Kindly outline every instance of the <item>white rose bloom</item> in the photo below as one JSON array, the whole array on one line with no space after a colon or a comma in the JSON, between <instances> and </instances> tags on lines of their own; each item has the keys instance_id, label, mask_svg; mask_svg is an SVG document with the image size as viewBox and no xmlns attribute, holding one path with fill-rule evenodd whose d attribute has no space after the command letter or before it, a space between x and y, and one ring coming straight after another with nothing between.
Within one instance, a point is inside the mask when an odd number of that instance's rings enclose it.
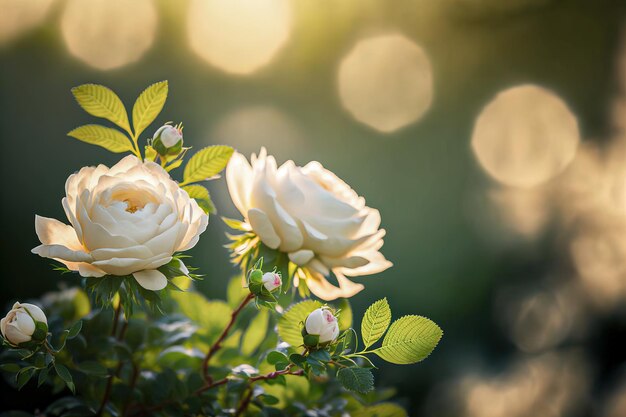
<instances>
[{"instance_id":1,"label":"white rose bloom","mask_svg":"<svg viewBox=\"0 0 626 417\"><path fill-rule=\"evenodd\" d=\"M242 154L234 153L227 167L226 177L231 198L251 228L268 247L287 253L292 262L308 269L313 279L307 279L307 285L314 294L326 300L352 296L363 289L363 285L352 282L345 276L362 276L384 271L392 265L379 251L383 244L384 229L379 229L381 219L378 210L365 206L365 200L334 174L317 162L311 162L303 167L296 166L293 161L288 161L278 168L274 156L268 156L264 147L259 156L252 154L251 165ZM330 284L326 279L331 270L336 275L339 287Z\"/></svg>"},{"instance_id":2,"label":"white rose bloom","mask_svg":"<svg viewBox=\"0 0 626 417\"><path fill-rule=\"evenodd\" d=\"M317 309L310 313L305 322L305 329L308 334L313 335L319 335L319 343L324 343L333 341L339 336L339 328L337 319L328 308L323 307Z\"/></svg>"},{"instance_id":3,"label":"white rose bloom","mask_svg":"<svg viewBox=\"0 0 626 417\"><path fill-rule=\"evenodd\" d=\"M157 268L171 261L174 252L188 250L198 242L199 236L207 227L208 217L193 199L172 180L167 172L157 164L150 162L143 162L131 155L124 158L111 168L101 165L94 167L85 167L69 177L66 183L66 197L61 200L71 227L54 219L36 216L36 232L42 244L31 251L36 254L61 261L69 270L78 271L83 277L100 277L108 274L120 276L132 274L140 285L149 290L161 290L167 285L167 279Z\"/></svg>"},{"instance_id":4,"label":"white rose bloom","mask_svg":"<svg viewBox=\"0 0 626 417\"><path fill-rule=\"evenodd\" d=\"M263 284L266 289L271 292L278 288L282 286L282 281L280 275L277 274L272 272L268 272L264 274L263 273L262 280Z\"/></svg>"},{"instance_id":5,"label":"white rose bloom","mask_svg":"<svg viewBox=\"0 0 626 417\"><path fill-rule=\"evenodd\" d=\"M35 322L42 322L47 324L47 318L41 309L37 306L32 304L16 302L5 318L0 320L0 331L5 339L9 342L14 345L30 341L36 328Z\"/></svg>"}]
</instances>

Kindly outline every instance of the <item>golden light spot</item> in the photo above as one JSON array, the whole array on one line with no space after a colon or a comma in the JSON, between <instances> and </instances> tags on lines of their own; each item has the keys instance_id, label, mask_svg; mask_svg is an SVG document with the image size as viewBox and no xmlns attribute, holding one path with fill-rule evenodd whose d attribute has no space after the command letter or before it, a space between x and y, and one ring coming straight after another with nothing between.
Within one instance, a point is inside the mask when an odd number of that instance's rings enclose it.
<instances>
[{"instance_id":1,"label":"golden light spot","mask_svg":"<svg viewBox=\"0 0 626 417\"><path fill-rule=\"evenodd\" d=\"M227 72L237 74L249 74L268 64L287 40L291 31L292 16L290 0L191 0L188 11L187 32L192 49L207 62Z\"/></svg>"},{"instance_id":2,"label":"golden light spot","mask_svg":"<svg viewBox=\"0 0 626 417\"><path fill-rule=\"evenodd\" d=\"M497 181L508 186L525 187L533 187L549 180L561 173L574 158L580 137L577 120L564 102L549 90L531 85L525 85L508 89L500 93L483 109L476 122L472 136L471 145L475 155L484 170Z\"/></svg>"},{"instance_id":3,"label":"golden light spot","mask_svg":"<svg viewBox=\"0 0 626 417\"><path fill-rule=\"evenodd\" d=\"M245 154L257 153L262 146L266 146L279 158L293 158L293 154L301 153L306 142L303 138L303 134L294 122L283 112L271 106L259 105L239 108L227 114L218 122L209 135L217 143L229 143Z\"/></svg>"},{"instance_id":4,"label":"golden light spot","mask_svg":"<svg viewBox=\"0 0 626 417\"><path fill-rule=\"evenodd\" d=\"M433 94L433 79L430 61L422 48L403 35L393 34L361 40L340 63L338 74L338 85L340 98L344 107L359 121L382 132L392 132L420 119L431 105Z\"/></svg>"},{"instance_id":5,"label":"golden light spot","mask_svg":"<svg viewBox=\"0 0 626 417\"><path fill-rule=\"evenodd\" d=\"M28 30L33 28L42 22L47 14L54 0L0 0L0 45L14 39Z\"/></svg>"},{"instance_id":6,"label":"golden light spot","mask_svg":"<svg viewBox=\"0 0 626 417\"><path fill-rule=\"evenodd\" d=\"M139 60L152 44L155 36L157 21L157 13L152 0L68 0L61 21L61 28L64 40L71 54L93 67L104 70L118 68Z\"/></svg>"}]
</instances>

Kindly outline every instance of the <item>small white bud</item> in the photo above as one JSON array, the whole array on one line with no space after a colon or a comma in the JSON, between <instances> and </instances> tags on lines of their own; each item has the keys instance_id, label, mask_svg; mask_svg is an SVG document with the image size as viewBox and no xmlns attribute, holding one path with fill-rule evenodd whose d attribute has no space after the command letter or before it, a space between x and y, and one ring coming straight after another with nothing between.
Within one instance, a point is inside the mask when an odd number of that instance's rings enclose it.
<instances>
[{"instance_id":1,"label":"small white bud","mask_svg":"<svg viewBox=\"0 0 626 417\"><path fill-rule=\"evenodd\" d=\"M17 301L11 310L7 313L6 317L0 320L0 331L5 339L11 344L15 346L25 342L31 341L38 322L45 324L47 332L47 318L41 309L37 306L32 304L26 303L21 304Z\"/></svg>"},{"instance_id":2,"label":"small white bud","mask_svg":"<svg viewBox=\"0 0 626 417\"><path fill-rule=\"evenodd\" d=\"M337 319L328 307L321 307L310 313L305 322L305 329L308 334L319 336L319 343L333 342L339 335L339 328Z\"/></svg>"},{"instance_id":3,"label":"small white bud","mask_svg":"<svg viewBox=\"0 0 626 417\"><path fill-rule=\"evenodd\" d=\"M270 272L268 272L263 275L262 280L264 286L268 291L272 292L278 288L282 286L282 281L280 275L276 273Z\"/></svg>"},{"instance_id":4,"label":"small white bud","mask_svg":"<svg viewBox=\"0 0 626 417\"><path fill-rule=\"evenodd\" d=\"M180 128L167 124L160 127L155 133L153 137L152 144L153 148L161 155L171 153L178 154L182 148L183 139L182 128Z\"/></svg>"}]
</instances>

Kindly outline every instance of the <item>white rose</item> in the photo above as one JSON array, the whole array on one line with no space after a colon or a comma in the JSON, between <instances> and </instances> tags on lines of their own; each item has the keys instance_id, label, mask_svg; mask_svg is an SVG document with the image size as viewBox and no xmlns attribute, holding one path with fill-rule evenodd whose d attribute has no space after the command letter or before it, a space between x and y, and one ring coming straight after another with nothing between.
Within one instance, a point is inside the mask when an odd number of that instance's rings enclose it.
<instances>
[{"instance_id":1,"label":"white rose","mask_svg":"<svg viewBox=\"0 0 626 417\"><path fill-rule=\"evenodd\" d=\"M11 344L16 346L20 344L31 340L36 328L36 322L40 322L46 324L47 329L47 318L41 309L37 306L32 304L16 302L6 316L0 320L0 330L4 338Z\"/></svg>"},{"instance_id":2,"label":"white rose","mask_svg":"<svg viewBox=\"0 0 626 417\"><path fill-rule=\"evenodd\" d=\"M282 281L280 275L272 272L268 272L268 273L263 274L262 279L263 284L266 289L271 292L278 288L282 286Z\"/></svg>"},{"instance_id":3,"label":"white rose","mask_svg":"<svg viewBox=\"0 0 626 417\"><path fill-rule=\"evenodd\" d=\"M311 162L303 167L296 166L293 161L288 161L278 168L274 157L268 155L263 147L259 156L253 155L250 164L242 154L234 153L226 170L227 183L232 200L251 228L268 247L287 253L292 262L308 269L307 285L314 294L323 299L330 300L340 297L350 297L363 289L363 285L354 283L345 277L374 274L383 271L392 265L379 250L383 244L384 229L379 229L381 219L378 211L366 206L364 198L359 196L344 182L317 162ZM336 276L340 287L330 284L325 278L332 271Z\"/></svg>"},{"instance_id":4,"label":"white rose","mask_svg":"<svg viewBox=\"0 0 626 417\"><path fill-rule=\"evenodd\" d=\"M207 227L208 217L193 199L172 180L167 172L157 164L150 162L143 162L134 156L127 156L111 168L101 165L97 167L86 167L69 177L66 183L66 197L61 201L71 226L66 225L54 219L36 216L36 232L42 244L31 251L36 254L61 261L69 270L78 271L83 277L100 277L108 274L117 276L132 275L141 286L149 290L161 290L167 285L167 279L157 268L171 261L173 252L189 250L198 242L199 236Z\"/></svg>"},{"instance_id":5,"label":"white rose","mask_svg":"<svg viewBox=\"0 0 626 417\"><path fill-rule=\"evenodd\" d=\"M305 329L308 335L319 335L319 343L333 342L338 337L339 333L339 328L337 319L329 309L325 307L317 309L310 313L305 322Z\"/></svg>"},{"instance_id":6,"label":"white rose","mask_svg":"<svg viewBox=\"0 0 626 417\"><path fill-rule=\"evenodd\" d=\"M174 126L168 125L164 125L157 130L153 136L153 140L159 140L167 148L173 147L179 143L183 138L182 131Z\"/></svg>"}]
</instances>

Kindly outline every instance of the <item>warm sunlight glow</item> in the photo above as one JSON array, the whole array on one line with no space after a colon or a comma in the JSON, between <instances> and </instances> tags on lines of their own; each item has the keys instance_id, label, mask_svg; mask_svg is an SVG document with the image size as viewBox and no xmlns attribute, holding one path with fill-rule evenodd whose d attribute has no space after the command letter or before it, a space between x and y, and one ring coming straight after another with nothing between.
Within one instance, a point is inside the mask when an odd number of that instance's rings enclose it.
<instances>
[{"instance_id":1,"label":"warm sunlight glow","mask_svg":"<svg viewBox=\"0 0 626 417\"><path fill-rule=\"evenodd\" d=\"M230 73L241 74L249 74L268 64L287 40L290 34L292 17L290 1L284 0L191 0L188 13L187 30L191 46L196 53L210 64Z\"/></svg>"},{"instance_id":2,"label":"warm sunlight glow","mask_svg":"<svg viewBox=\"0 0 626 417\"><path fill-rule=\"evenodd\" d=\"M483 110L475 124L471 144L476 157L481 165L488 174L504 185L522 187L532 187L545 182L560 174L574 158L580 138L577 120L564 102L552 92L546 89L531 85L525 85L508 89L498 94Z\"/></svg>"},{"instance_id":3,"label":"warm sunlight glow","mask_svg":"<svg viewBox=\"0 0 626 417\"><path fill-rule=\"evenodd\" d=\"M54 0L0 0L0 45L11 40L41 23L45 17Z\"/></svg>"},{"instance_id":4,"label":"warm sunlight glow","mask_svg":"<svg viewBox=\"0 0 626 417\"><path fill-rule=\"evenodd\" d=\"M433 76L430 62L423 49L406 37L401 35L393 34L366 39L359 42L341 62L338 75L338 87L341 100L345 108L359 121L382 132L392 132L420 119L431 105L433 94Z\"/></svg>"},{"instance_id":5,"label":"warm sunlight glow","mask_svg":"<svg viewBox=\"0 0 626 417\"><path fill-rule=\"evenodd\" d=\"M120 67L136 61L148 50L154 40L157 23L157 13L152 0L68 0L61 22L63 36L70 53L89 65L99 69L106 70Z\"/></svg>"},{"instance_id":6,"label":"warm sunlight glow","mask_svg":"<svg viewBox=\"0 0 626 417\"><path fill-rule=\"evenodd\" d=\"M306 145L303 135L294 122L286 114L271 106L258 105L240 108L229 113L219 121L209 136L215 143L228 143L244 154L258 153L262 146L265 146L278 156L288 158L295 153L301 152Z\"/></svg>"}]
</instances>

